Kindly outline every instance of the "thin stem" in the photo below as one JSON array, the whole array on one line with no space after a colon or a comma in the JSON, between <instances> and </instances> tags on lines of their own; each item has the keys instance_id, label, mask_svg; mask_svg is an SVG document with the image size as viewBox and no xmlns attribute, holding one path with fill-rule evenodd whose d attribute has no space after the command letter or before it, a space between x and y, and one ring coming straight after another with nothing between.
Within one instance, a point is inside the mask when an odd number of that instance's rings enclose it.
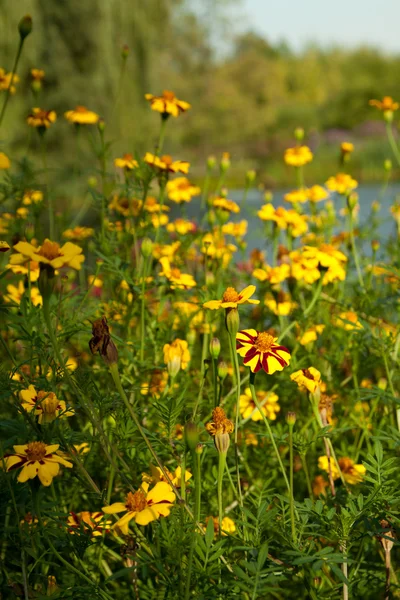
<instances>
[{"instance_id":1,"label":"thin stem","mask_svg":"<svg viewBox=\"0 0 400 600\"><path fill-rule=\"evenodd\" d=\"M293 474L293 425L289 423L289 439L290 459L289 457L290 463L290 495L289 499L290 505L291 526L292 540L295 545L297 536L296 533L296 529L294 509L294 497Z\"/></svg>"},{"instance_id":2,"label":"thin stem","mask_svg":"<svg viewBox=\"0 0 400 600\"><path fill-rule=\"evenodd\" d=\"M365 290L365 286L360 265L360 263L357 248L355 243L354 230L353 210L349 207L349 226L350 224L349 231L351 244L354 261L356 267L359 283L363 291Z\"/></svg>"},{"instance_id":3,"label":"thin stem","mask_svg":"<svg viewBox=\"0 0 400 600\"><path fill-rule=\"evenodd\" d=\"M20 38L19 44L16 56L11 74L10 81L7 89L6 94L0 116L0 128L2 123L8 103L11 92L11 88L13 84L13 80L16 73L22 50L25 38Z\"/></svg>"},{"instance_id":4,"label":"thin stem","mask_svg":"<svg viewBox=\"0 0 400 600\"><path fill-rule=\"evenodd\" d=\"M190 589L194 552L196 545L196 524L200 519L201 495L201 471L200 454L196 449L191 451L193 469L194 479L195 493L194 516L194 522L192 531L186 577L185 594L185 600L188 600L190 596Z\"/></svg>"},{"instance_id":5,"label":"thin stem","mask_svg":"<svg viewBox=\"0 0 400 600\"><path fill-rule=\"evenodd\" d=\"M226 463L226 452L219 451L218 474L217 489L218 505L219 527L219 533L221 536L222 529L223 507L223 502L222 487L223 479Z\"/></svg>"},{"instance_id":6,"label":"thin stem","mask_svg":"<svg viewBox=\"0 0 400 600\"><path fill-rule=\"evenodd\" d=\"M304 471L306 479L307 487L309 496L313 504L314 504L314 499L311 481L308 467L306 455L301 455L301 458Z\"/></svg>"},{"instance_id":7,"label":"thin stem","mask_svg":"<svg viewBox=\"0 0 400 600\"><path fill-rule=\"evenodd\" d=\"M346 552L346 543L344 542L343 541L341 549L343 553L342 572L347 581L348 575L348 568ZM343 600L348 600L348 587L346 583L343 583Z\"/></svg>"},{"instance_id":8,"label":"thin stem","mask_svg":"<svg viewBox=\"0 0 400 600\"><path fill-rule=\"evenodd\" d=\"M387 122L386 123L386 131L388 139L390 145L394 155L399 165L400 165L400 152L398 148L395 140L394 137L391 123Z\"/></svg>"},{"instance_id":9,"label":"thin stem","mask_svg":"<svg viewBox=\"0 0 400 600\"><path fill-rule=\"evenodd\" d=\"M144 267L142 275L141 303L141 315L140 338L140 360L143 364L144 359L145 337L145 294L146 272L146 268Z\"/></svg>"}]
</instances>

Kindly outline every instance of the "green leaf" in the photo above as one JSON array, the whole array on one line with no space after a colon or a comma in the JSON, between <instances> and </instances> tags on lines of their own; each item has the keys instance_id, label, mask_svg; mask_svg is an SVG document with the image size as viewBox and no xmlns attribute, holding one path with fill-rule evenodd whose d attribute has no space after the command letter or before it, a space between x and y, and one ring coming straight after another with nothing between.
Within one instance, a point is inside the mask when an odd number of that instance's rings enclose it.
<instances>
[{"instance_id":1,"label":"green leaf","mask_svg":"<svg viewBox=\"0 0 400 600\"><path fill-rule=\"evenodd\" d=\"M382 463L383 457L383 448L381 443L379 440L375 442L374 447L374 452L379 464Z\"/></svg>"},{"instance_id":2,"label":"green leaf","mask_svg":"<svg viewBox=\"0 0 400 600\"><path fill-rule=\"evenodd\" d=\"M215 533L214 528L214 522L212 518L210 518L207 524L207 526L205 536L205 540L208 550L211 546L213 542Z\"/></svg>"},{"instance_id":3,"label":"green leaf","mask_svg":"<svg viewBox=\"0 0 400 600\"><path fill-rule=\"evenodd\" d=\"M266 541L261 547L257 558L257 562L258 570L261 571L268 556L268 544Z\"/></svg>"}]
</instances>

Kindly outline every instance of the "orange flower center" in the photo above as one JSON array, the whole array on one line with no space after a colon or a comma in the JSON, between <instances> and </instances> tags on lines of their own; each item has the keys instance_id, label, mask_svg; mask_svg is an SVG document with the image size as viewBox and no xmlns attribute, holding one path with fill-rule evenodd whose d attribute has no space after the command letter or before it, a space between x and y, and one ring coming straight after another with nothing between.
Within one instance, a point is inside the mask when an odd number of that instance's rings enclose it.
<instances>
[{"instance_id":1,"label":"orange flower center","mask_svg":"<svg viewBox=\"0 0 400 600\"><path fill-rule=\"evenodd\" d=\"M342 472L351 474L354 470L354 463L350 458L344 457L339 459L339 465Z\"/></svg>"},{"instance_id":2,"label":"orange flower center","mask_svg":"<svg viewBox=\"0 0 400 600\"><path fill-rule=\"evenodd\" d=\"M76 107L74 112L81 113L87 113L88 111L88 109L84 106L78 106Z\"/></svg>"},{"instance_id":3,"label":"orange flower center","mask_svg":"<svg viewBox=\"0 0 400 600\"><path fill-rule=\"evenodd\" d=\"M163 98L168 101L174 101L175 97L175 96L174 92L166 90L164 90L163 93Z\"/></svg>"},{"instance_id":4,"label":"orange flower center","mask_svg":"<svg viewBox=\"0 0 400 600\"><path fill-rule=\"evenodd\" d=\"M169 155L165 155L161 156L160 160L167 165L171 165L173 161L171 156Z\"/></svg>"},{"instance_id":5,"label":"orange flower center","mask_svg":"<svg viewBox=\"0 0 400 600\"><path fill-rule=\"evenodd\" d=\"M181 273L179 269L177 268L172 268L170 274L171 272L171 277L178 279L181 277Z\"/></svg>"},{"instance_id":6,"label":"orange flower center","mask_svg":"<svg viewBox=\"0 0 400 600\"><path fill-rule=\"evenodd\" d=\"M46 445L42 442L30 442L26 450L26 455L29 461L39 461L43 460L46 455Z\"/></svg>"},{"instance_id":7,"label":"orange flower center","mask_svg":"<svg viewBox=\"0 0 400 600\"><path fill-rule=\"evenodd\" d=\"M222 298L223 302L238 302L240 298L240 297L236 290L232 287L228 287L224 293Z\"/></svg>"},{"instance_id":8,"label":"orange flower center","mask_svg":"<svg viewBox=\"0 0 400 600\"><path fill-rule=\"evenodd\" d=\"M127 153L123 155L124 160L129 161L131 161L133 159L133 155L131 153Z\"/></svg>"},{"instance_id":9,"label":"orange flower center","mask_svg":"<svg viewBox=\"0 0 400 600\"><path fill-rule=\"evenodd\" d=\"M264 332L259 334L254 344L257 349L258 350L262 352L266 352L270 351L273 345L274 341L274 340L273 336L266 332Z\"/></svg>"},{"instance_id":10,"label":"orange flower center","mask_svg":"<svg viewBox=\"0 0 400 600\"><path fill-rule=\"evenodd\" d=\"M61 256L60 247L58 243L46 240L43 244L40 250L36 253L50 261Z\"/></svg>"},{"instance_id":11,"label":"orange flower center","mask_svg":"<svg viewBox=\"0 0 400 600\"><path fill-rule=\"evenodd\" d=\"M139 490L134 493L129 492L126 497L125 505L128 510L134 512L139 512L145 509L147 505L146 496L142 490Z\"/></svg>"}]
</instances>

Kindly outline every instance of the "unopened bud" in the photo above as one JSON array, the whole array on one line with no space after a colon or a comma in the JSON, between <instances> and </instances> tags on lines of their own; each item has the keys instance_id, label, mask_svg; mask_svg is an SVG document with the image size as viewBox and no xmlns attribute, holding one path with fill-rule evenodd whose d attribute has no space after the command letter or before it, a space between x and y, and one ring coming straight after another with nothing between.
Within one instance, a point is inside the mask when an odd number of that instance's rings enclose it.
<instances>
[{"instance_id":1,"label":"unopened bud","mask_svg":"<svg viewBox=\"0 0 400 600\"><path fill-rule=\"evenodd\" d=\"M226 187L222 187L224 188L221 188L220 193L220 197L225 198L227 198L228 194L228 189Z\"/></svg>"},{"instance_id":2,"label":"unopened bud","mask_svg":"<svg viewBox=\"0 0 400 600\"><path fill-rule=\"evenodd\" d=\"M223 381L226 377L228 372L228 367L225 361L219 361L217 369L217 373L219 378Z\"/></svg>"},{"instance_id":3,"label":"unopened bud","mask_svg":"<svg viewBox=\"0 0 400 600\"><path fill-rule=\"evenodd\" d=\"M211 171L212 170L215 168L217 162L215 156L211 155L207 158L207 169Z\"/></svg>"},{"instance_id":4,"label":"unopened bud","mask_svg":"<svg viewBox=\"0 0 400 600\"><path fill-rule=\"evenodd\" d=\"M355 208L357 206L359 197L357 193L355 192L351 192L347 197L347 204L350 211L353 211Z\"/></svg>"},{"instance_id":5,"label":"unopened bud","mask_svg":"<svg viewBox=\"0 0 400 600\"><path fill-rule=\"evenodd\" d=\"M189 346L193 346L196 340L197 335L195 330L194 329L190 329L187 334L186 337L187 341Z\"/></svg>"},{"instance_id":6,"label":"unopened bud","mask_svg":"<svg viewBox=\"0 0 400 600\"><path fill-rule=\"evenodd\" d=\"M387 123L391 123L393 120L393 111L389 110L387 110L383 112L383 115L384 119Z\"/></svg>"},{"instance_id":7,"label":"unopened bud","mask_svg":"<svg viewBox=\"0 0 400 600\"><path fill-rule=\"evenodd\" d=\"M380 211L381 205L379 202L379 201L376 200L372 202L371 207L372 212L376 213Z\"/></svg>"},{"instance_id":8,"label":"unopened bud","mask_svg":"<svg viewBox=\"0 0 400 600\"><path fill-rule=\"evenodd\" d=\"M196 454L197 454L201 455L203 453L204 445L202 443L198 443L195 449Z\"/></svg>"},{"instance_id":9,"label":"unopened bud","mask_svg":"<svg viewBox=\"0 0 400 600\"><path fill-rule=\"evenodd\" d=\"M221 172L225 172L229 169L231 165L229 153L223 153L223 155L220 164L220 168Z\"/></svg>"},{"instance_id":10,"label":"unopened bud","mask_svg":"<svg viewBox=\"0 0 400 600\"><path fill-rule=\"evenodd\" d=\"M295 139L299 142L303 141L305 133L303 128L299 127L295 129L294 134Z\"/></svg>"},{"instance_id":11,"label":"unopened bud","mask_svg":"<svg viewBox=\"0 0 400 600\"><path fill-rule=\"evenodd\" d=\"M105 122L103 118L100 118L98 122L98 130L102 133L104 132L105 128Z\"/></svg>"},{"instance_id":12,"label":"unopened bud","mask_svg":"<svg viewBox=\"0 0 400 600\"><path fill-rule=\"evenodd\" d=\"M267 190L264 194L264 200L267 204L268 203L272 202L273 198L273 195L271 191L269 190Z\"/></svg>"},{"instance_id":13,"label":"unopened bud","mask_svg":"<svg viewBox=\"0 0 400 600\"><path fill-rule=\"evenodd\" d=\"M88 187L93 188L95 188L97 185L97 178L94 176L92 176L88 178L87 183Z\"/></svg>"},{"instance_id":14,"label":"unopened bud","mask_svg":"<svg viewBox=\"0 0 400 600\"><path fill-rule=\"evenodd\" d=\"M384 162L384 169L386 172L390 172L392 169L392 161L390 159L386 159Z\"/></svg>"},{"instance_id":15,"label":"unopened bud","mask_svg":"<svg viewBox=\"0 0 400 600\"><path fill-rule=\"evenodd\" d=\"M29 15L25 15L20 21L18 27L19 32L21 40L23 40L31 33L32 29L32 17Z\"/></svg>"},{"instance_id":16,"label":"unopened bud","mask_svg":"<svg viewBox=\"0 0 400 600\"><path fill-rule=\"evenodd\" d=\"M373 251L373 252L377 252L379 250L380 246L380 242L377 240L372 240L371 243L371 247Z\"/></svg>"},{"instance_id":17,"label":"unopened bud","mask_svg":"<svg viewBox=\"0 0 400 600\"><path fill-rule=\"evenodd\" d=\"M199 439L199 434L197 426L194 422L189 421L185 424L184 431L184 436L185 442L189 449L193 451L196 447L198 443Z\"/></svg>"},{"instance_id":18,"label":"unopened bud","mask_svg":"<svg viewBox=\"0 0 400 600\"><path fill-rule=\"evenodd\" d=\"M209 348L210 354L213 359L218 359L221 350L221 346L220 341L218 338L215 337L211 339Z\"/></svg>"},{"instance_id":19,"label":"unopened bud","mask_svg":"<svg viewBox=\"0 0 400 600\"><path fill-rule=\"evenodd\" d=\"M39 93L42 87L42 84L40 80L34 79L31 83L31 88L34 93Z\"/></svg>"},{"instance_id":20,"label":"unopened bud","mask_svg":"<svg viewBox=\"0 0 400 600\"><path fill-rule=\"evenodd\" d=\"M142 256L146 258L152 255L153 249L153 243L151 239L147 237L144 237L142 241L141 248L141 252Z\"/></svg>"},{"instance_id":21,"label":"unopened bud","mask_svg":"<svg viewBox=\"0 0 400 600\"><path fill-rule=\"evenodd\" d=\"M125 43L122 47L121 51L121 55L123 59L126 59L128 57L130 50L128 45L126 44Z\"/></svg>"},{"instance_id":22,"label":"unopened bud","mask_svg":"<svg viewBox=\"0 0 400 600\"><path fill-rule=\"evenodd\" d=\"M255 181L256 177L256 171L254 170L248 170L246 173L246 185L250 185Z\"/></svg>"},{"instance_id":23,"label":"unopened bud","mask_svg":"<svg viewBox=\"0 0 400 600\"><path fill-rule=\"evenodd\" d=\"M58 588L56 578L55 576L50 575L48 578L47 588L46 595L49 597L57 592Z\"/></svg>"},{"instance_id":24,"label":"unopened bud","mask_svg":"<svg viewBox=\"0 0 400 600\"><path fill-rule=\"evenodd\" d=\"M286 417L286 421L289 426L293 426L295 424L296 420L296 413L294 412L288 412Z\"/></svg>"},{"instance_id":25,"label":"unopened bud","mask_svg":"<svg viewBox=\"0 0 400 600\"><path fill-rule=\"evenodd\" d=\"M238 312L237 308L227 308L226 313L225 322L227 330L231 336L233 336L236 340L236 335L239 330L240 321Z\"/></svg>"}]
</instances>

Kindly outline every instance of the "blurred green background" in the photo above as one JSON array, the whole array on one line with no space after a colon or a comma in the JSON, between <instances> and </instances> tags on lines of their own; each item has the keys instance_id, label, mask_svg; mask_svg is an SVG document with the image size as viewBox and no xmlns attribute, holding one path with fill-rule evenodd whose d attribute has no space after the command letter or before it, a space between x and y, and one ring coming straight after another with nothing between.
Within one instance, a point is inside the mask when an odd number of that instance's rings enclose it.
<instances>
[{"instance_id":1,"label":"blurred green background","mask_svg":"<svg viewBox=\"0 0 400 600\"><path fill-rule=\"evenodd\" d=\"M192 104L192 110L179 118L169 122L165 149L178 158L193 161L192 177L200 181L204 173L204 163L207 155L230 151L233 166L229 183L241 188L247 168L256 168L259 181L269 188L293 183L293 173L282 161L284 148L293 144L293 129L299 126L305 127L306 141L318 157L307 169L307 183L320 183L338 170L339 143L352 140L356 146L352 164L353 174L365 182L382 180L383 160L391 157L380 112L368 106L368 99L390 95L400 100L400 57L366 47L351 49L308 47L295 53L287 43L272 44L258 33L242 31L235 36L227 37L235 18L234 3L227 0L202 1L151 0L1 0L0 5L1 29L1 66L10 72L18 42L17 23L27 12L33 16L33 33L27 39L18 72L21 79L16 95L12 97L0 137L1 149L16 158L28 147L31 158L39 154L37 137L25 123L25 117L33 105L56 110L59 119L47 134L50 165L70 165L76 160L76 142L73 127L62 118L65 111L81 103L105 118L107 138L112 141L110 159L129 151L142 153L153 148L158 134L159 116L150 110L144 98L146 92L157 94L168 88ZM29 71L33 67L45 69L46 75L40 98L36 102L30 89ZM124 69L120 51L125 43L130 48ZM80 151L90 156L89 140L84 138ZM207 10L198 10L203 3Z\"/></svg>"}]
</instances>

